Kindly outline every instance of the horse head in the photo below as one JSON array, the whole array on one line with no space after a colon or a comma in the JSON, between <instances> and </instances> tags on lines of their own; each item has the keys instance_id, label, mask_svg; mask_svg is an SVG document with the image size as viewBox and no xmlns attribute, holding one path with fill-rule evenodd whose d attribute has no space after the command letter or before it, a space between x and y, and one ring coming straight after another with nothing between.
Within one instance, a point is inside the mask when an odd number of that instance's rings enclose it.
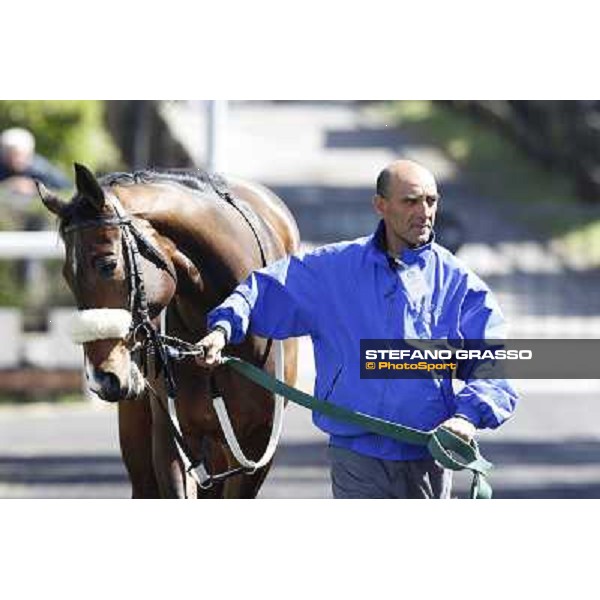
<instances>
[{"instance_id":1,"label":"horse head","mask_svg":"<svg viewBox=\"0 0 600 600\"><path fill-rule=\"evenodd\" d=\"M75 163L76 193L70 202L65 202L38 183L38 191L44 205L59 218L61 234L65 247L64 277L75 298L78 310L73 319L71 334L74 342L83 344L86 362L86 374L91 389L104 400L113 402L138 396L144 390L145 382L136 363L132 360L131 351L147 344L156 328L161 311L167 306L175 293L177 283L168 241L161 238L149 221L134 213L133 203L125 210L113 186L103 186L86 167Z\"/></svg>"}]
</instances>

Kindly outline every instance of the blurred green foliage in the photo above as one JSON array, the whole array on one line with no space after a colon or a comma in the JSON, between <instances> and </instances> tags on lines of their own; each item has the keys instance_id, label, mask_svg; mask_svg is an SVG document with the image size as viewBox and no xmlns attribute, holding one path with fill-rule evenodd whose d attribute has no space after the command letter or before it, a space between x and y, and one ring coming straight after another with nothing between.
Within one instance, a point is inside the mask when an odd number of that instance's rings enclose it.
<instances>
[{"instance_id":1,"label":"blurred green foliage","mask_svg":"<svg viewBox=\"0 0 600 600\"><path fill-rule=\"evenodd\" d=\"M24 289L18 273L19 266L17 262L11 261L0 260L0 306L21 306L24 301ZM0 211L0 231L5 231L14 229L14 220L10 218L6 210Z\"/></svg>"},{"instance_id":2,"label":"blurred green foliage","mask_svg":"<svg viewBox=\"0 0 600 600\"><path fill-rule=\"evenodd\" d=\"M466 177L475 188L484 195L506 202L511 201L522 206L543 202L563 204L574 204L578 203L573 184L564 173L543 168L512 141L490 126L466 114L439 103L430 101L401 101L388 104L387 110L394 123L414 132L419 139L442 148L459 168L462 177Z\"/></svg>"},{"instance_id":3,"label":"blurred green foliage","mask_svg":"<svg viewBox=\"0 0 600 600\"><path fill-rule=\"evenodd\" d=\"M6 100L0 102L0 129L17 126L29 129L36 137L36 151L71 174L73 161L81 162L97 170L110 170L118 166L120 160L117 148L106 131L104 123L104 102L87 100L34 100L28 101Z\"/></svg>"},{"instance_id":4,"label":"blurred green foliage","mask_svg":"<svg viewBox=\"0 0 600 600\"><path fill-rule=\"evenodd\" d=\"M24 302L24 291L23 286L19 280L18 265L15 261L0 261L0 306L22 306Z\"/></svg>"},{"instance_id":5,"label":"blurred green foliage","mask_svg":"<svg viewBox=\"0 0 600 600\"><path fill-rule=\"evenodd\" d=\"M98 171L109 171L119 168L121 164L120 154L106 128L104 119L105 103L101 101L77 100L42 100L24 101L0 101L0 130L12 127L23 127L31 131L36 139L36 152L64 170L65 174L73 181L73 161L81 162ZM55 228L55 218L43 206L38 197L19 197L12 195L5 189L0 189L0 231ZM0 258L0 306L14 306L27 307L29 302L24 287L22 261L5 261ZM50 285L48 301L61 304L70 304L71 300L60 275L60 265L58 261L47 261ZM69 196L68 192L62 194L65 199Z\"/></svg>"}]
</instances>

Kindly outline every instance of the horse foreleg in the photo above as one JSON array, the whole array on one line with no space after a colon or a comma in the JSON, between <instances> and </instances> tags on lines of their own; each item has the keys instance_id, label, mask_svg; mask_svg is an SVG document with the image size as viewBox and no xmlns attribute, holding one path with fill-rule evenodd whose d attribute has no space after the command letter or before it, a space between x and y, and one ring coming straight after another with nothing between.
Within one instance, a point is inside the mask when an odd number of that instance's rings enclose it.
<instances>
[{"instance_id":1,"label":"horse foreleg","mask_svg":"<svg viewBox=\"0 0 600 600\"><path fill-rule=\"evenodd\" d=\"M132 486L132 498L159 498L159 490L153 467L151 435L152 427L152 418L148 398L144 396L134 401L120 402L118 406L119 438L122 458L127 469Z\"/></svg>"}]
</instances>

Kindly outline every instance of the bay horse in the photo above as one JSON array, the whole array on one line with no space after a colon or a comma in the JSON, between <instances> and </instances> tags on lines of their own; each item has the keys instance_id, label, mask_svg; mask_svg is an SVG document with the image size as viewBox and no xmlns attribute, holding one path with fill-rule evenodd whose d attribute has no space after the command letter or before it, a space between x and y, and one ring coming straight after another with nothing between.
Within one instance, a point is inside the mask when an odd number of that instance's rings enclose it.
<instances>
[{"instance_id":1,"label":"bay horse","mask_svg":"<svg viewBox=\"0 0 600 600\"><path fill-rule=\"evenodd\" d=\"M206 313L223 300L253 270L299 249L299 233L295 220L281 199L259 184L232 179L228 180L197 171L147 170L130 173L112 173L97 179L86 166L75 164L76 193L68 203L38 184L43 205L57 216L66 250L63 275L76 300L75 336L83 344L88 384L102 399L118 403L119 438L122 457L132 485L132 497L217 498L255 498L271 464L242 472L220 426L211 400L217 393L224 401L241 448L250 461L257 461L269 444L275 409L274 396L224 367L210 372L197 366L192 358L170 361L158 333L162 324L167 335L190 345L206 335ZM250 335L244 344L230 348L230 353L258 365L273 375L276 361L272 341ZM282 343L285 382L295 384L297 365L297 342L289 339ZM209 486L194 478L187 462L198 464L209 474L224 474L222 480L215 476ZM173 388L177 391L172 418L165 406Z\"/></svg>"}]
</instances>

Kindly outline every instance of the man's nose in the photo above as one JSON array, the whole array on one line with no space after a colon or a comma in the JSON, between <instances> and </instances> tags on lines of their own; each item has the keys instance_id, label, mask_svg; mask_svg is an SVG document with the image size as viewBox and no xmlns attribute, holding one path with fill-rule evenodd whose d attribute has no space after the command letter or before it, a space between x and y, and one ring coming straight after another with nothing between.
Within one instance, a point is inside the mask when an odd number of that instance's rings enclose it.
<instances>
[{"instance_id":1,"label":"man's nose","mask_svg":"<svg viewBox=\"0 0 600 600\"><path fill-rule=\"evenodd\" d=\"M416 211L419 217L426 218L430 218L433 214L433 207L430 206L426 199L417 202Z\"/></svg>"}]
</instances>

